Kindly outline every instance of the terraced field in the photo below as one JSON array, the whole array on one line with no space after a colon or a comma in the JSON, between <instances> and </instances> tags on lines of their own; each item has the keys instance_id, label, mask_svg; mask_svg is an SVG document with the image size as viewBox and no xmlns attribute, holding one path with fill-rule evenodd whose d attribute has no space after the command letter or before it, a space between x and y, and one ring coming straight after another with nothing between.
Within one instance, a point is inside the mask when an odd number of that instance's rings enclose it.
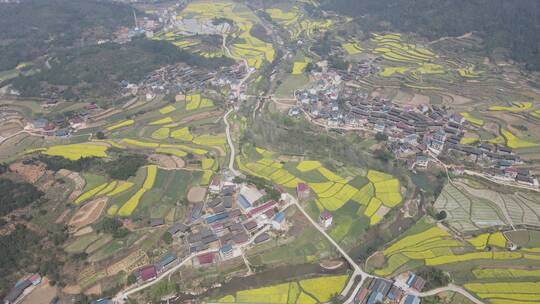
<instances>
[{"instance_id":1,"label":"terraced field","mask_svg":"<svg viewBox=\"0 0 540 304\"><path fill-rule=\"evenodd\" d=\"M538 226L540 210L539 198L537 194L533 193L525 193L518 191L513 194L503 194L487 189L475 189L461 182L454 182L454 184L447 184L443 189L441 194L434 204L434 208L438 211L446 210L447 216L446 221L457 231L465 232L485 228L496 226L519 225L523 224L525 225Z\"/></svg>"},{"instance_id":2,"label":"terraced field","mask_svg":"<svg viewBox=\"0 0 540 304\"><path fill-rule=\"evenodd\" d=\"M236 29L235 33L230 33L229 37L233 38L232 44L230 48L231 54L234 59L245 59L251 67L259 68L265 62L269 62L273 61L275 51L272 44L263 41L251 35L250 31L255 24L259 22L259 20L252 11L243 5L238 3L224 1L218 2L209 2L201 1L191 3L186 6L181 13L181 18L188 18L196 20L200 24L205 24L212 21L215 18L226 18L232 20Z\"/></svg>"},{"instance_id":3,"label":"terraced field","mask_svg":"<svg viewBox=\"0 0 540 304\"><path fill-rule=\"evenodd\" d=\"M412 233L405 232L403 236L391 244L383 251L385 262L383 267L375 267L374 273L381 276L391 276L405 270L419 267L423 265L440 268L451 273L457 272L460 278L466 280L465 288L475 293L481 298L488 299L492 303L496 303L491 299L498 299L515 300L521 297L519 289L528 286L527 280L536 280L540 274L540 266L537 262L540 258L540 248L532 247L526 247L513 251L507 249L508 241L505 235L500 232L480 234L465 241L455 238L447 231L439 226L431 225L418 231L420 226L411 228ZM502 288L497 292L488 292L482 289L483 284L505 283L511 281L516 282L514 287L506 291Z\"/></svg>"},{"instance_id":4,"label":"terraced field","mask_svg":"<svg viewBox=\"0 0 540 304\"><path fill-rule=\"evenodd\" d=\"M307 38L313 38L315 34L320 34L325 32L333 25L333 21L329 19L323 20L316 20L309 18L297 5L286 9L278 8L270 8L265 11L270 15L272 19L289 32L291 39L297 39L303 36Z\"/></svg>"},{"instance_id":5,"label":"terraced field","mask_svg":"<svg viewBox=\"0 0 540 304\"><path fill-rule=\"evenodd\" d=\"M327 168L318 161L306 160L299 162L280 162L275 159L279 156L264 149L258 148L251 151L249 158L245 150L243 155L237 157L237 165L243 172L269 180L286 188L293 189L300 183L304 183L308 185L313 195L312 216L316 217L322 210L328 210L334 214L334 223L329 234L337 241L342 242L343 247L354 247L355 236L367 226L378 224L390 210L400 204L402 200L400 185L399 181L391 175L373 170L368 170L365 176L360 175L346 179Z\"/></svg>"}]
</instances>

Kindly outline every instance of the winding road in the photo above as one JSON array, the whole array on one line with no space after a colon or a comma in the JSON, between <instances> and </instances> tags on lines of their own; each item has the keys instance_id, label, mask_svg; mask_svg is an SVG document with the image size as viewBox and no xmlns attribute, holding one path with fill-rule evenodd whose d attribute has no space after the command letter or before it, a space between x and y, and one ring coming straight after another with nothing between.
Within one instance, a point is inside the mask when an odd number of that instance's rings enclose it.
<instances>
[{"instance_id":1,"label":"winding road","mask_svg":"<svg viewBox=\"0 0 540 304\"><path fill-rule=\"evenodd\" d=\"M230 150L230 156L228 166L229 170L235 175L233 176L238 176L241 174L234 168L235 156L235 150L234 143L232 139L230 128L230 123L228 122L228 118L229 114L234 110L232 109L231 109L224 115L223 119L226 126L226 132L227 140Z\"/></svg>"}]
</instances>

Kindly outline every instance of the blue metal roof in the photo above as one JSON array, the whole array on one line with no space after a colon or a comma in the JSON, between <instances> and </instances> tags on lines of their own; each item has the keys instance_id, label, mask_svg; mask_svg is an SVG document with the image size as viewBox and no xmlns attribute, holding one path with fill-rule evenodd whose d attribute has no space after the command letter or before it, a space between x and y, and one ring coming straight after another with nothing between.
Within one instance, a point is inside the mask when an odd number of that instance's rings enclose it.
<instances>
[{"instance_id":1,"label":"blue metal roof","mask_svg":"<svg viewBox=\"0 0 540 304\"><path fill-rule=\"evenodd\" d=\"M226 218L229 216L227 212L224 212L222 213L216 214L208 217L204 220L209 224L210 224Z\"/></svg>"},{"instance_id":2,"label":"blue metal roof","mask_svg":"<svg viewBox=\"0 0 540 304\"><path fill-rule=\"evenodd\" d=\"M227 252L231 251L232 249L232 245L230 244L226 244L228 245L225 245L219 250L224 253Z\"/></svg>"},{"instance_id":3,"label":"blue metal roof","mask_svg":"<svg viewBox=\"0 0 540 304\"><path fill-rule=\"evenodd\" d=\"M173 262L173 261L177 259L177 258L176 254L172 253L170 253L168 254L162 258L160 260L158 264L158 268L162 268Z\"/></svg>"},{"instance_id":4,"label":"blue metal roof","mask_svg":"<svg viewBox=\"0 0 540 304\"><path fill-rule=\"evenodd\" d=\"M285 218L285 216L283 212L278 212L275 216L273 220L279 223L281 223Z\"/></svg>"},{"instance_id":5,"label":"blue metal roof","mask_svg":"<svg viewBox=\"0 0 540 304\"><path fill-rule=\"evenodd\" d=\"M412 295L408 295L406 298L404 303L407 304L418 304L420 303L420 299L417 297Z\"/></svg>"},{"instance_id":6,"label":"blue metal roof","mask_svg":"<svg viewBox=\"0 0 540 304\"><path fill-rule=\"evenodd\" d=\"M379 292L373 292L368 299L366 303L369 304L375 304L383 301L383 295Z\"/></svg>"},{"instance_id":7,"label":"blue metal roof","mask_svg":"<svg viewBox=\"0 0 540 304\"><path fill-rule=\"evenodd\" d=\"M238 199L238 203L240 204L243 209L247 209L251 207L251 203L242 195L240 194Z\"/></svg>"}]
</instances>

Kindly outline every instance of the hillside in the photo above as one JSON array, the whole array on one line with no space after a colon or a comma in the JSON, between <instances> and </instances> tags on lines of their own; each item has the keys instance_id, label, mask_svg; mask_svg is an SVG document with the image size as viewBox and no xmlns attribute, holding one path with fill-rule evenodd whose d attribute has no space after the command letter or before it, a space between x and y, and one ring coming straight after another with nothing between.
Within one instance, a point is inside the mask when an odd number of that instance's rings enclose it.
<instances>
[{"instance_id":1,"label":"hillside","mask_svg":"<svg viewBox=\"0 0 540 304\"><path fill-rule=\"evenodd\" d=\"M448 36L459 36L469 32L477 32L483 37L486 50L490 51L496 48L501 47L510 49L513 59L525 63L530 70L540 70L539 44L540 38L540 2L532 0L517 1L487 0L468 1L464 0L453 1L449 0L438 1L430 0L405 1L391 0L368 0L364 1L346 0L323 0L323 8L352 16L366 29L370 31L390 30L395 31L414 32L432 39Z\"/></svg>"},{"instance_id":2,"label":"hillside","mask_svg":"<svg viewBox=\"0 0 540 304\"><path fill-rule=\"evenodd\" d=\"M113 95L120 87L120 81L125 80L131 82L137 82L143 79L148 73L165 65L181 62L200 67L220 66L230 64L232 60L224 58L206 58L180 50L167 42L142 39L137 39L122 45L114 43L110 43L73 49L57 53L51 61L51 67L31 76L26 77L22 76L13 80L14 88L20 90L23 96L38 96L45 91L49 90L53 85L63 91L63 97L70 100L88 97L98 98Z\"/></svg>"},{"instance_id":3,"label":"hillside","mask_svg":"<svg viewBox=\"0 0 540 304\"><path fill-rule=\"evenodd\" d=\"M0 48L0 71L11 69L22 62L29 61L48 52L50 49L66 47L84 43L89 40L108 38L111 32L119 26L128 26L132 24L132 8L123 4L91 0L87 1L76 0L72 1L62 0L41 1L37 0L25 0L20 3L0 4Z\"/></svg>"}]
</instances>

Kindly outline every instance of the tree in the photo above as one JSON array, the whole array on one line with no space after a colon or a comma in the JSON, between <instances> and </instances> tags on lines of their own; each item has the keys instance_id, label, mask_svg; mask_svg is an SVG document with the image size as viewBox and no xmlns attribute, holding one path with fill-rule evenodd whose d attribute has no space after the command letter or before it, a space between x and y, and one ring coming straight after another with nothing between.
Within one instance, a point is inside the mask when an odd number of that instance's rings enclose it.
<instances>
[{"instance_id":1,"label":"tree","mask_svg":"<svg viewBox=\"0 0 540 304\"><path fill-rule=\"evenodd\" d=\"M15 182L9 179L5 178L0 178L0 193L3 193L0 197L0 216L7 215L12 211L16 209L25 207L33 203L38 201L44 194L33 185L25 182Z\"/></svg>"},{"instance_id":2,"label":"tree","mask_svg":"<svg viewBox=\"0 0 540 304\"><path fill-rule=\"evenodd\" d=\"M122 238L128 235L129 231L125 228L123 226L122 222L116 218L112 218L106 217L99 223L97 230L98 231L111 234L115 238Z\"/></svg>"},{"instance_id":3,"label":"tree","mask_svg":"<svg viewBox=\"0 0 540 304\"><path fill-rule=\"evenodd\" d=\"M375 158L380 160L385 163L393 159L393 154L391 153L386 149L378 149L374 151L374 154Z\"/></svg>"},{"instance_id":4,"label":"tree","mask_svg":"<svg viewBox=\"0 0 540 304\"><path fill-rule=\"evenodd\" d=\"M103 131L98 131L96 134L96 138L100 140L106 139L106 137Z\"/></svg>"},{"instance_id":5,"label":"tree","mask_svg":"<svg viewBox=\"0 0 540 304\"><path fill-rule=\"evenodd\" d=\"M128 285L132 285L136 283L137 282L137 278L134 273L130 274L127 278L127 283Z\"/></svg>"},{"instance_id":6,"label":"tree","mask_svg":"<svg viewBox=\"0 0 540 304\"><path fill-rule=\"evenodd\" d=\"M448 285L450 278L441 270L437 268L431 267L424 267L417 272L418 275L426 280L426 284L425 289L432 289Z\"/></svg>"},{"instance_id":7,"label":"tree","mask_svg":"<svg viewBox=\"0 0 540 304\"><path fill-rule=\"evenodd\" d=\"M168 245L172 244L173 240L173 238L170 232L165 232L162 236L162 240Z\"/></svg>"},{"instance_id":8,"label":"tree","mask_svg":"<svg viewBox=\"0 0 540 304\"><path fill-rule=\"evenodd\" d=\"M375 139L380 142L381 141L385 141L389 138L388 137L385 133L379 132L377 134L376 132Z\"/></svg>"},{"instance_id":9,"label":"tree","mask_svg":"<svg viewBox=\"0 0 540 304\"><path fill-rule=\"evenodd\" d=\"M437 213L435 218L439 221L446 219L447 215L446 211L442 210L438 213Z\"/></svg>"},{"instance_id":10,"label":"tree","mask_svg":"<svg viewBox=\"0 0 540 304\"><path fill-rule=\"evenodd\" d=\"M135 175L138 169L143 166L147 164L146 156L138 154L121 155L116 161L108 162L105 168L106 173L113 179L126 180L130 177Z\"/></svg>"}]
</instances>

